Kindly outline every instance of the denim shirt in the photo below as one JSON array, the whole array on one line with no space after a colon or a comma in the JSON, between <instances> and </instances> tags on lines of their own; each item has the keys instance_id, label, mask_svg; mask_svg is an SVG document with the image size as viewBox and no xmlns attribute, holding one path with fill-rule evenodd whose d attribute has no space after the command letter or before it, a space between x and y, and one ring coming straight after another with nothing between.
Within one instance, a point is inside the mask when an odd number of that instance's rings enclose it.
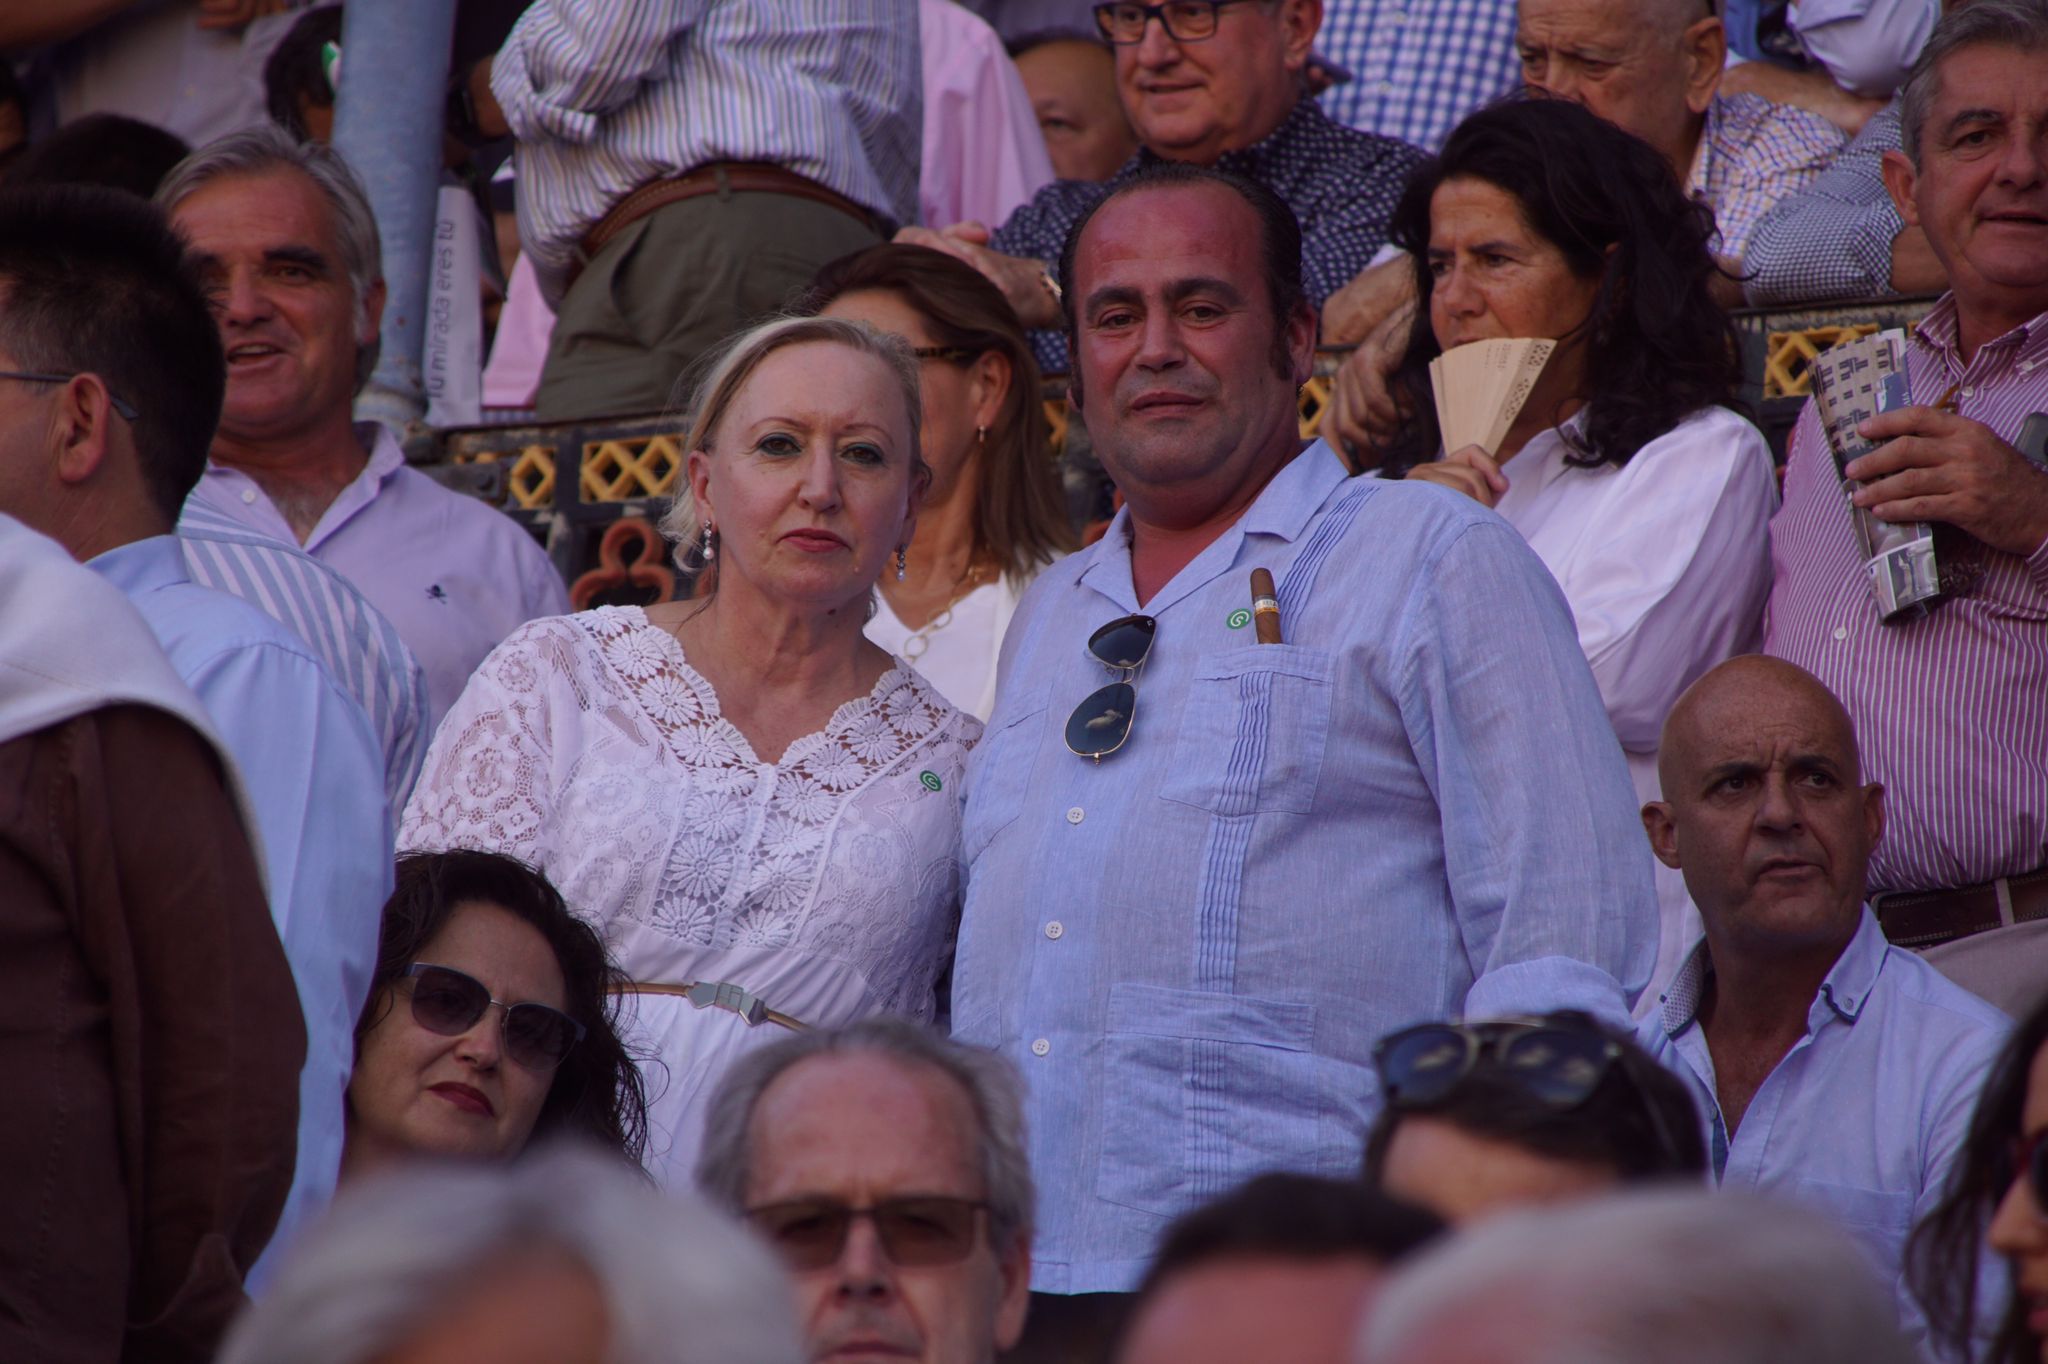
<instances>
[{"instance_id":1,"label":"denim shirt","mask_svg":"<svg viewBox=\"0 0 2048 1364\"><path fill-rule=\"evenodd\" d=\"M1378 1100L1370 1052L1382 1034L1422 1019L1581 1007L1623 1024L1652 967L1658 928L1647 852L1628 775L1560 591L1519 533L1486 508L1439 487L1351 478L1320 442L1285 467L1240 519L1143 605L1158 633L1136 684L1135 724L1125 746L1098 764L1071 754L1061 737L1070 711L1110 676L1084 647L1096 627L1137 609L1124 511L1097 545L1050 566L1027 593L1007 636L994 714L969 766L963 837L968 880L953 999L957 1036L1010 1056L1027 1078L1030 1159L1040 1187L1033 1287L1064 1294L1133 1288L1167 1220L1264 1169L1354 1175ZM1256 644L1247 575L1260 566L1275 576L1285 644Z\"/></svg>"}]
</instances>

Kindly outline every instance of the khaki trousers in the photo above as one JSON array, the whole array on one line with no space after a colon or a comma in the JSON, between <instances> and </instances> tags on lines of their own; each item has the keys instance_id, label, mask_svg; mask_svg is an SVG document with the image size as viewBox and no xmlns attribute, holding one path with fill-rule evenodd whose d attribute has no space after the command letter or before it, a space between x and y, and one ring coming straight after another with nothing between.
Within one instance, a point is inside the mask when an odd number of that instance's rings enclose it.
<instances>
[{"instance_id":1,"label":"khaki trousers","mask_svg":"<svg viewBox=\"0 0 2048 1364\"><path fill-rule=\"evenodd\" d=\"M822 265L880 240L870 228L825 204L774 193L724 191L668 204L627 226L588 263L562 300L537 395L538 416L546 422L666 411L680 407L688 388L678 385L702 357L741 328L793 304Z\"/></svg>"}]
</instances>

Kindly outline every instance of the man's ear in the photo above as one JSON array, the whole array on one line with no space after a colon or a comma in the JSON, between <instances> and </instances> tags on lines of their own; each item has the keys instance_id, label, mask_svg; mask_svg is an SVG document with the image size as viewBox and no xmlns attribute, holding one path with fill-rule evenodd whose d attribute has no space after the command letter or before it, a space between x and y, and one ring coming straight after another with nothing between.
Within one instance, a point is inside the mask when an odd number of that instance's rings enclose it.
<instances>
[{"instance_id":1,"label":"man's ear","mask_svg":"<svg viewBox=\"0 0 2048 1364\"><path fill-rule=\"evenodd\" d=\"M387 299L387 288L383 279L379 278L372 282L365 292L359 320L360 330L357 338L359 345L367 345L380 336L381 318Z\"/></svg>"},{"instance_id":2,"label":"man's ear","mask_svg":"<svg viewBox=\"0 0 2048 1364\"><path fill-rule=\"evenodd\" d=\"M1287 320L1285 338L1296 388L1305 385L1314 374L1314 361L1319 322L1316 310L1305 299L1299 301Z\"/></svg>"},{"instance_id":3,"label":"man's ear","mask_svg":"<svg viewBox=\"0 0 2048 1364\"><path fill-rule=\"evenodd\" d=\"M1662 864L1675 870L1682 869L1675 837L1675 821L1670 803L1662 801L1648 802L1641 807L1640 816L1653 853Z\"/></svg>"},{"instance_id":4,"label":"man's ear","mask_svg":"<svg viewBox=\"0 0 2048 1364\"><path fill-rule=\"evenodd\" d=\"M1874 849L1881 841L1886 824L1884 804L1885 789L1881 783L1872 782L1863 787L1864 819L1868 845Z\"/></svg>"},{"instance_id":5,"label":"man's ear","mask_svg":"<svg viewBox=\"0 0 2048 1364\"><path fill-rule=\"evenodd\" d=\"M70 486L89 481L105 465L113 435L110 427L115 417L109 389L97 375L86 371L67 381L52 405L49 430L49 444L58 480Z\"/></svg>"},{"instance_id":6,"label":"man's ear","mask_svg":"<svg viewBox=\"0 0 2048 1364\"><path fill-rule=\"evenodd\" d=\"M1695 22L1684 31L1681 40L1687 69L1685 96L1687 107L1694 115L1704 115L1710 107L1723 76L1728 48L1725 27L1720 17L1708 17Z\"/></svg>"},{"instance_id":7,"label":"man's ear","mask_svg":"<svg viewBox=\"0 0 2048 1364\"><path fill-rule=\"evenodd\" d=\"M1917 203L1916 194L1919 171L1909 156L1902 150L1888 150L1882 156L1881 173L1887 191L1901 217L1908 226L1921 226Z\"/></svg>"},{"instance_id":8,"label":"man's ear","mask_svg":"<svg viewBox=\"0 0 2048 1364\"><path fill-rule=\"evenodd\" d=\"M1298 77L1304 73L1323 19L1323 0L1283 0L1280 18L1285 70Z\"/></svg>"},{"instance_id":9,"label":"man's ear","mask_svg":"<svg viewBox=\"0 0 2048 1364\"><path fill-rule=\"evenodd\" d=\"M1019 1235L1008 1253L998 1255L998 1272L1000 1276L1000 1289L994 1323L993 1341L998 1353L1010 1350L1021 1337L1029 1308L1031 1259L1029 1235Z\"/></svg>"}]
</instances>

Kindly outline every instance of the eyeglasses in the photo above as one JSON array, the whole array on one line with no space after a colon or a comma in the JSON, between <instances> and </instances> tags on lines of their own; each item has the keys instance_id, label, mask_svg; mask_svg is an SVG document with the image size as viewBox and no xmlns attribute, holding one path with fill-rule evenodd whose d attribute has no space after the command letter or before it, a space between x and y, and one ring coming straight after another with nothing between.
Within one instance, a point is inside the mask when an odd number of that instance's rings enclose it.
<instances>
[{"instance_id":1,"label":"eyeglasses","mask_svg":"<svg viewBox=\"0 0 2048 1364\"><path fill-rule=\"evenodd\" d=\"M1069 718L1065 728L1065 744L1074 754L1097 761L1117 751L1128 739L1134 718L1135 678L1149 652L1157 629L1155 619L1141 614L1122 617L1099 628L1089 639L1087 649L1101 663L1124 676L1084 698Z\"/></svg>"},{"instance_id":2,"label":"eyeglasses","mask_svg":"<svg viewBox=\"0 0 2048 1364\"><path fill-rule=\"evenodd\" d=\"M507 1005L492 998L487 988L471 976L444 966L416 963L407 967L402 976L410 980L412 1017L419 1026L442 1036L458 1036L470 1030L491 1006L503 1011L502 1036L506 1056L526 1068L542 1072L557 1067L587 1032L585 1026L553 1007L530 1002Z\"/></svg>"},{"instance_id":3,"label":"eyeglasses","mask_svg":"<svg viewBox=\"0 0 2048 1364\"><path fill-rule=\"evenodd\" d=\"M2015 1182L2022 1177L2026 1178L2039 1216L2048 1217L2048 1128L2028 1137L2014 1138L2011 1153Z\"/></svg>"},{"instance_id":4,"label":"eyeglasses","mask_svg":"<svg viewBox=\"0 0 2048 1364\"><path fill-rule=\"evenodd\" d=\"M19 381L50 384L66 383L78 377L78 373L16 372L0 371L0 380L10 379ZM139 420L139 413L134 406L112 392L109 387L108 394L110 403L117 413L130 423Z\"/></svg>"},{"instance_id":5,"label":"eyeglasses","mask_svg":"<svg viewBox=\"0 0 2048 1364\"><path fill-rule=\"evenodd\" d=\"M943 359L950 362L963 363L974 358L979 352L968 346L925 346L911 348L912 355L919 359Z\"/></svg>"},{"instance_id":6,"label":"eyeglasses","mask_svg":"<svg viewBox=\"0 0 2048 1364\"><path fill-rule=\"evenodd\" d=\"M882 1200L869 1207L856 1207L834 1200L813 1198L747 1209L745 1217L770 1240L789 1267L802 1272L827 1268L839 1260L853 1221L862 1217L871 1220L885 1256L900 1267L927 1267L959 1263L975 1248L977 1216L988 1208L985 1202L948 1197L926 1196Z\"/></svg>"},{"instance_id":7,"label":"eyeglasses","mask_svg":"<svg viewBox=\"0 0 2048 1364\"><path fill-rule=\"evenodd\" d=\"M1532 1098L1557 1111L1569 1111L1588 1101L1624 1053L1620 1044L1596 1028L1525 1019L1508 1019L1475 1024L1427 1023L1385 1036L1375 1047L1374 1058L1387 1104L1398 1111L1426 1107L1447 1098L1490 1052L1500 1072ZM1680 1151L1654 1100L1629 1080L1665 1153L1676 1159Z\"/></svg>"},{"instance_id":8,"label":"eyeglasses","mask_svg":"<svg viewBox=\"0 0 2048 1364\"><path fill-rule=\"evenodd\" d=\"M1148 23L1156 16L1171 39L1181 42L1206 40L1214 35L1219 23L1218 11L1229 5L1249 2L1245 0L1170 0L1165 4L1109 3L1095 5L1093 10L1099 30L1107 40L1117 45L1134 45L1142 42Z\"/></svg>"}]
</instances>

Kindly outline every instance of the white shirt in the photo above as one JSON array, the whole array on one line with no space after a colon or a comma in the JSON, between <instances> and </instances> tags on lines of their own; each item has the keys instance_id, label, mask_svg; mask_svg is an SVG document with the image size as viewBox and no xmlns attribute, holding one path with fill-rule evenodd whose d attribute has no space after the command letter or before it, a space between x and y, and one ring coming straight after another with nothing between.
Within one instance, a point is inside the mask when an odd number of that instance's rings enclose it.
<instances>
[{"instance_id":1,"label":"white shirt","mask_svg":"<svg viewBox=\"0 0 2048 1364\"><path fill-rule=\"evenodd\" d=\"M1662 723L1682 691L1717 662L1756 648L1770 583L1769 521L1778 501L1772 462L1764 437L1752 424L1728 409L1709 406L1643 447L1624 467L1566 465L1567 446L1557 428L1537 435L1503 467L1510 484L1494 509L1523 534L1565 592L1586 654L1642 801L1660 799L1656 762ZM1647 1012L1701 928L1678 873L1659 865L1657 869L1661 927L1658 966L1637 1013Z\"/></svg>"},{"instance_id":2,"label":"white shirt","mask_svg":"<svg viewBox=\"0 0 2048 1364\"><path fill-rule=\"evenodd\" d=\"M953 946L960 900L959 825L965 757L982 730L901 664L837 710L824 729L793 742L774 764L757 757L670 632L649 623L640 608L603 608L524 625L487 657L439 729L401 828L402 849L485 848L534 863L604 935L620 966L639 983L735 982L802 1023L831 1027L883 1012L933 1018L935 981ZM644 1069L650 1103L649 1168L669 1187L689 1187L700 1134L702 1104L737 1055L787 1033L664 995L636 995L625 1000L636 1054L658 1058Z\"/></svg>"},{"instance_id":3,"label":"white shirt","mask_svg":"<svg viewBox=\"0 0 2048 1364\"><path fill-rule=\"evenodd\" d=\"M940 625L937 616L923 628L921 646L912 639L920 633L901 623L882 593L876 592L877 610L865 628L865 635L878 646L908 662L955 707L985 722L994 705L998 658L1003 639L1027 581L1018 584L1005 577L970 592L950 608L950 618Z\"/></svg>"}]
</instances>

